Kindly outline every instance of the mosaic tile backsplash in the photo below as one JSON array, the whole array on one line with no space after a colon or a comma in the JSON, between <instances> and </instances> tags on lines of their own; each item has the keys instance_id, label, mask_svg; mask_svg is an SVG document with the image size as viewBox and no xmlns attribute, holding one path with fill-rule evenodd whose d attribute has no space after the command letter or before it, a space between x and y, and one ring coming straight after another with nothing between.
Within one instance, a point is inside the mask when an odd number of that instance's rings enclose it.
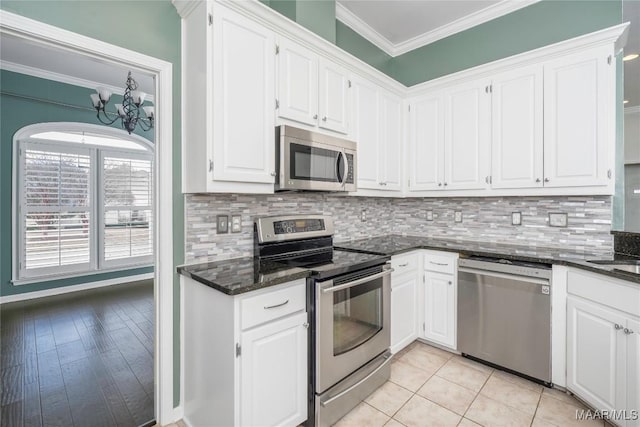
<instances>
[{"instance_id":1,"label":"mosaic tile backsplash","mask_svg":"<svg viewBox=\"0 0 640 427\"><path fill-rule=\"evenodd\" d=\"M613 253L613 237L610 233L611 223L611 198L607 196L534 197L458 198L421 198L399 199L342 196L325 193L284 193L273 195L203 194L186 194L186 233L185 262L190 263L253 256L253 219L260 216L299 213L320 213L334 216L335 241L353 240L394 233L398 234L428 236L435 238L507 243L555 248L568 248L606 254ZM242 229L240 233L216 234L216 215L242 215ZM550 227L547 221L549 212L565 212L568 217L568 227ZM522 225L511 225L511 212L522 212ZM462 222L457 224L454 220L454 211L462 211ZM428 211L433 212L433 220L427 220ZM365 221L360 220L363 210L366 217Z\"/></svg>"}]
</instances>

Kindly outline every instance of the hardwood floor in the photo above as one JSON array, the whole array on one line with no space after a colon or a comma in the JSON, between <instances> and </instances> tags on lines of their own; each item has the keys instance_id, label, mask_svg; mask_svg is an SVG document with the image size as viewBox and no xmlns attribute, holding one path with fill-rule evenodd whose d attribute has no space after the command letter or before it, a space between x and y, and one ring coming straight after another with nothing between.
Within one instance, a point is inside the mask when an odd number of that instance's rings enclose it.
<instances>
[{"instance_id":1,"label":"hardwood floor","mask_svg":"<svg viewBox=\"0 0 640 427\"><path fill-rule=\"evenodd\" d=\"M154 308L152 281L143 281L29 301L0 305L1 384L0 395L1 414L0 425L8 427L55 426L113 426L134 427L147 423L153 419L154 380L153 375Z\"/></svg>"}]
</instances>

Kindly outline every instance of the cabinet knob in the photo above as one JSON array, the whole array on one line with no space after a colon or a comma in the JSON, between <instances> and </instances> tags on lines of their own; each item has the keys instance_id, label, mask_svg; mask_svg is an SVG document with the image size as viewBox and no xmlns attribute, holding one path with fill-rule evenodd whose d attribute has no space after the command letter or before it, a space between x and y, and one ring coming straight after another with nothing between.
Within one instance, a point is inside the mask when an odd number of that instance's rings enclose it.
<instances>
[{"instance_id":1,"label":"cabinet knob","mask_svg":"<svg viewBox=\"0 0 640 427\"><path fill-rule=\"evenodd\" d=\"M273 178L274 176L275 178L276 174L275 172L271 172L270 174Z\"/></svg>"},{"instance_id":2,"label":"cabinet knob","mask_svg":"<svg viewBox=\"0 0 640 427\"><path fill-rule=\"evenodd\" d=\"M628 335L630 335L634 333L634 331L630 329L626 328L624 328L623 332Z\"/></svg>"},{"instance_id":3,"label":"cabinet knob","mask_svg":"<svg viewBox=\"0 0 640 427\"><path fill-rule=\"evenodd\" d=\"M327 121L327 117L325 115L322 119L322 121L326 122Z\"/></svg>"},{"instance_id":4,"label":"cabinet knob","mask_svg":"<svg viewBox=\"0 0 640 427\"><path fill-rule=\"evenodd\" d=\"M551 180L548 178L544 178L544 182L548 182Z\"/></svg>"},{"instance_id":5,"label":"cabinet knob","mask_svg":"<svg viewBox=\"0 0 640 427\"><path fill-rule=\"evenodd\" d=\"M542 182L541 181L541 179L540 178L536 178L535 182L538 183Z\"/></svg>"},{"instance_id":6,"label":"cabinet knob","mask_svg":"<svg viewBox=\"0 0 640 427\"><path fill-rule=\"evenodd\" d=\"M449 184L446 182L444 182L444 186L447 186Z\"/></svg>"},{"instance_id":7,"label":"cabinet knob","mask_svg":"<svg viewBox=\"0 0 640 427\"><path fill-rule=\"evenodd\" d=\"M452 281L448 281L448 285L452 285Z\"/></svg>"},{"instance_id":8,"label":"cabinet knob","mask_svg":"<svg viewBox=\"0 0 640 427\"><path fill-rule=\"evenodd\" d=\"M308 322L304 322L306 323L302 323L304 324L302 325L304 328L308 328L309 327L309 323Z\"/></svg>"},{"instance_id":9,"label":"cabinet knob","mask_svg":"<svg viewBox=\"0 0 640 427\"><path fill-rule=\"evenodd\" d=\"M318 116L316 113L313 117L313 119L317 119L318 117Z\"/></svg>"},{"instance_id":10,"label":"cabinet knob","mask_svg":"<svg viewBox=\"0 0 640 427\"><path fill-rule=\"evenodd\" d=\"M623 329L623 326L616 323L615 325L614 323L614 326L615 330L619 330Z\"/></svg>"}]
</instances>

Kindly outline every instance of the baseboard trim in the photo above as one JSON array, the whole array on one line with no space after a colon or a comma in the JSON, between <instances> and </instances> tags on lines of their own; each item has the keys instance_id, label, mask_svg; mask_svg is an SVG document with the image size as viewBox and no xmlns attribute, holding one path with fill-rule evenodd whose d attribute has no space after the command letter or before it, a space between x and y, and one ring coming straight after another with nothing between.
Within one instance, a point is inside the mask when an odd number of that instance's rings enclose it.
<instances>
[{"instance_id":1,"label":"baseboard trim","mask_svg":"<svg viewBox=\"0 0 640 427\"><path fill-rule=\"evenodd\" d=\"M145 273L142 274L127 276L75 285L61 287L39 291L27 292L19 294L4 296L0 297L0 304L10 303L57 295L110 286L124 283L150 279L154 278L154 273Z\"/></svg>"}]
</instances>

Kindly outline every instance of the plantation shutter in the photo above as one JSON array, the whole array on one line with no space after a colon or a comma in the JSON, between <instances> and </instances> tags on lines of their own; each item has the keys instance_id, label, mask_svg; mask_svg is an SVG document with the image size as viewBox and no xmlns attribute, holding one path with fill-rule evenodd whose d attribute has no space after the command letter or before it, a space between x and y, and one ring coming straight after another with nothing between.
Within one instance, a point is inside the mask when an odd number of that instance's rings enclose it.
<instances>
[{"instance_id":1,"label":"plantation shutter","mask_svg":"<svg viewBox=\"0 0 640 427\"><path fill-rule=\"evenodd\" d=\"M147 259L151 262L153 253L153 216L152 212L153 198L153 166L151 158L142 156L134 158L130 155L126 158L120 157L116 154L104 153L102 163L103 201L104 205L103 214L103 261L105 265L122 265L139 263Z\"/></svg>"},{"instance_id":2,"label":"plantation shutter","mask_svg":"<svg viewBox=\"0 0 640 427\"><path fill-rule=\"evenodd\" d=\"M20 270L23 277L35 276L54 272L85 270L91 265L92 259L90 247L92 243L91 232L91 153L89 149L77 148L67 150L59 147L49 147L36 143L24 143L21 150L22 173L20 201L21 216L18 220L22 221Z\"/></svg>"}]
</instances>

